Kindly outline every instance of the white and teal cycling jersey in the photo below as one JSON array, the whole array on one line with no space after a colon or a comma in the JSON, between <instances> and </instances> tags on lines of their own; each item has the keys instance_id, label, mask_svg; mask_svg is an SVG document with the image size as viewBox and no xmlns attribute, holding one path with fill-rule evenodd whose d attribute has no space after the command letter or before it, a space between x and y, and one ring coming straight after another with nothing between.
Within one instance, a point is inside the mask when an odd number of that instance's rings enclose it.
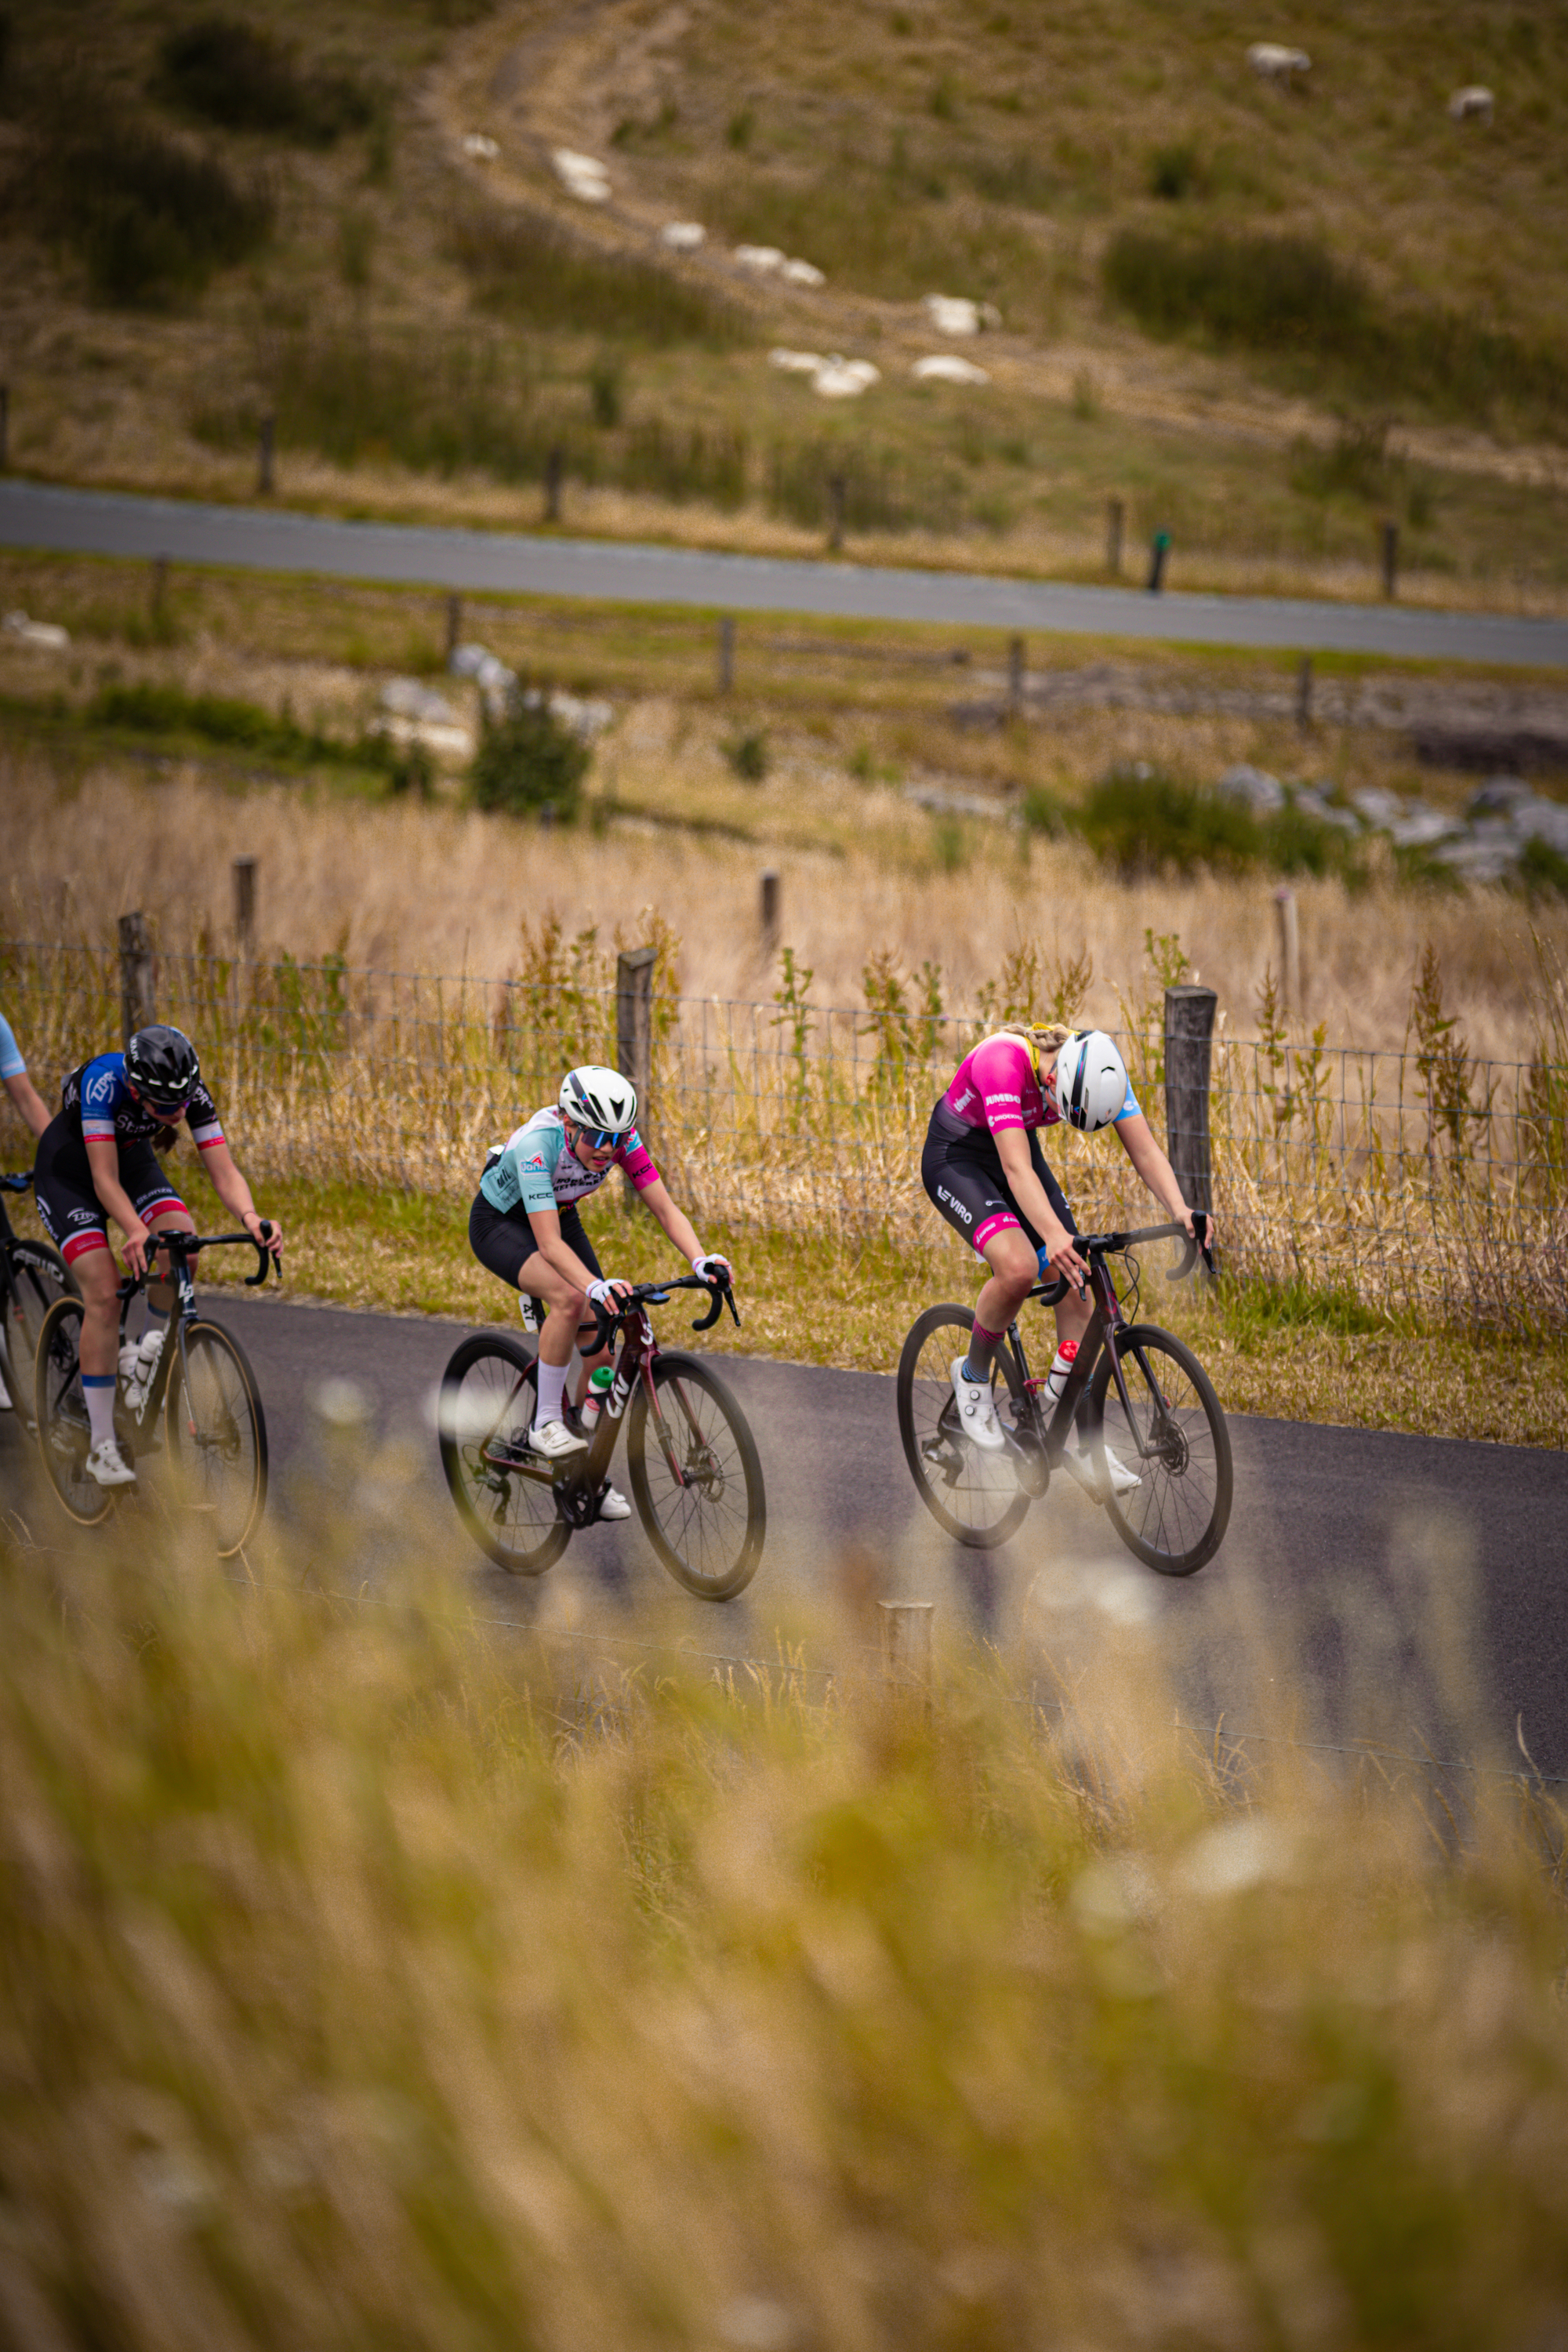
<instances>
[{"instance_id":1,"label":"white and teal cycling jersey","mask_svg":"<svg viewBox=\"0 0 1568 2352\"><path fill-rule=\"evenodd\" d=\"M0 1014L0 1081L26 1075L26 1066L8 1023Z\"/></svg>"},{"instance_id":2,"label":"white and teal cycling jersey","mask_svg":"<svg viewBox=\"0 0 1568 2352\"><path fill-rule=\"evenodd\" d=\"M569 1147L563 1118L558 1108L550 1105L536 1111L488 1161L480 1183L481 1195L503 1214L520 1206L528 1212L570 1208L598 1189L613 1167L622 1167L638 1192L658 1181L658 1172L634 1128L623 1137L604 1171L586 1169Z\"/></svg>"}]
</instances>

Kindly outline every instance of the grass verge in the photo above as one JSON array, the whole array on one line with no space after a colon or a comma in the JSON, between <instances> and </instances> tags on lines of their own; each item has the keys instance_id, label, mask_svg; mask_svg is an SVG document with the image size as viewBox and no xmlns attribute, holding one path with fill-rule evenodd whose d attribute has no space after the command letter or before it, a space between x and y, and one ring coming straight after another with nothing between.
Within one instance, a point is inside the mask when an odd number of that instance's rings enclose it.
<instances>
[{"instance_id":1,"label":"grass verge","mask_svg":"<svg viewBox=\"0 0 1568 2352\"><path fill-rule=\"evenodd\" d=\"M1568 1428L1568 1336L1509 1337L1389 1320L1338 1295L1300 1286L1166 1287L1152 1262L1144 1267L1142 1313L1188 1338L1208 1367L1228 1412L1560 1449ZM710 1225L702 1234L709 1248L728 1250L736 1264L742 1320L693 1341L674 1303L660 1324L669 1342L890 1374L914 1316L939 1297L972 1303L979 1286L972 1271L939 1241L732 1233ZM468 1202L360 1184L258 1181L261 1204L282 1218L289 1234L288 1291L360 1309L459 1318L476 1323L509 1320L516 1313L503 1287L473 1259L466 1241ZM665 1239L642 1211L628 1211L611 1195L590 1206L585 1222L605 1268L639 1281L678 1270ZM210 1269L214 1280L236 1285L247 1268L237 1263Z\"/></svg>"}]
</instances>

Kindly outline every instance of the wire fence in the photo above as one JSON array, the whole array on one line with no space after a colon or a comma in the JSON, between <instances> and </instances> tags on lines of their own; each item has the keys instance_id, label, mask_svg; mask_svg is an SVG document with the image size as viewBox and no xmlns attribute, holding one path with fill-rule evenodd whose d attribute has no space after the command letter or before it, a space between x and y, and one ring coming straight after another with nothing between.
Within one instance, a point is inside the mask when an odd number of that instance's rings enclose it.
<instances>
[{"instance_id":1,"label":"wire fence","mask_svg":"<svg viewBox=\"0 0 1568 2352\"><path fill-rule=\"evenodd\" d=\"M1226 1037L1215 1044L1210 1097L1214 1199L1232 1269L1342 1291L1373 1308L1515 1324L1568 1323L1568 1069L1541 1055L1529 1064L1473 1061L1441 1042L1423 1052L1338 1048L1274 1032L1256 1042ZM563 1071L575 1062L616 1060L615 959L575 950L546 976L493 979L350 969L342 960L261 964L196 953L159 956L156 1013L192 1034L242 1165L258 1175L349 1176L460 1194L476 1185L487 1146L555 1094ZM805 1001L786 961L784 982L770 1003L684 997L655 982L649 1010L645 1136L675 1194L709 1225L839 1234L882 1233L963 1255L925 1199L918 1167L930 1109L962 1056L994 1022L919 1009L819 1007ZM15 942L0 947L0 998L43 1088L121 1038L121 969L115 950ZM1149 1202L1114 1143L1057 1128L1046 1144L1081 1225L1149 1222ZM1164 1136L1163 1009L1152 997L1119 1031L1136 1089L1157 1133Z\"/></svg>"}]
</instances>

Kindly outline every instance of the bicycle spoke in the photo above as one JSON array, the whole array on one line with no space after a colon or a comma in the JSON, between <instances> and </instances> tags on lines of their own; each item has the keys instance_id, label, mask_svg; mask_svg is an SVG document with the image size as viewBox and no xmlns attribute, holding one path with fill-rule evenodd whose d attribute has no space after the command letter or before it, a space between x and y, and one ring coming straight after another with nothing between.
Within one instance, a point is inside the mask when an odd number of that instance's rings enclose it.
<instances>
[{"instance_id":1,"label":"bicycle spoke","mask_svg":"<svg viewBox=\"0 0 1568 2352\"><path fill-rule=\"evenodd\" d=\"M689 1359L667 1357L655 1365L653 1399L639 1389L628 1433L628 1457L634 1492L650 1538L665 1565L687 1589L707 1599L731 1598L749 1581L760 1554L765 1522L760 1463L745 1421L718 1376Z\"/></svg>"},{"instance_id":2,"label":"bicycle spoke","mask_svg":"<svg viewBox=\"0 0 1568 2352\"><path fill-rule=\"evenodd\" d=\"M1121 1382L1112 1381L1103 1391L1103 1443L1108 1452L1138 1475L1139 1486L1110 1496L1110 1518L1140 1558L1170 1573L1188 1573L1213 1555L1228 1520L1232 1470L1223 1417L1200 1369L1181 1343L1147 1327L1123 1343L1120 1362Z\"/></svg>"},{"instance_id":3,"label":"bicycle spoke","mask_svg":"<svg viewBox=\"0 0 1568 2352\"><path fill-rule=\"evenodd\" d=\"M966 1544L987 1546L1001 1540L1017 1525L1027 1507L1028 1496L1021 1492L1013 1455L982 1451L959 1433L951 1374L952 1360L967 1349L971 1319L962 1309L929 1309L907 1341L898 1377L899 1414L907 1458L922 1500L946 1530ZM1014 1409L999 1366L993 1382L1003 1425L1013 1425Z\"/></svg>"},{"instance_id":4,"label":"bicycle spoke","mask_svg":"<svg viewBox=\"0 0 1568 2352\"><path fill-rule=\"evenodd\" d=\"M440 1445L449 1489L473 1536L491 1559L512 1573L537 1573L557 1558L570 1532L559 1519L552 1475L531 1453L529 1437L535 1399L533 1365L514 1340L486 1335L463 1343L449 1363L440 1398Z\"/></svg>"}]
</instances>

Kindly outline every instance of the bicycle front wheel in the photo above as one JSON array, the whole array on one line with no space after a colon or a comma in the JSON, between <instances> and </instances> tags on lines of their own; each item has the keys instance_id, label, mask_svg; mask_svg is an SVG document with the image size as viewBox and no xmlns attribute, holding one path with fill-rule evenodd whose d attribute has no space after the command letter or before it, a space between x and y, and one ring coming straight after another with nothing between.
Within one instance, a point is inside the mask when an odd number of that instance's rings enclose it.
<instances>
[{"instance_id":1,"label":"bicycle front wheel","mask_svg":"<svg viewBox=\"0 0 1568 2352\"><path fill-rule=\"evenodd\" d=\"M72 1519L86 1528L102 1523L112 1508L112 1491L100 1486L84 1467L90 1449L89 1423L80 1374L79 1340L84 1310L79 1297L64 1297L46 1312L39 1332L34 1368L34 1403L42 1463L56 1496Z\"/></svg>"},{"instance_id":2,"label":"bicycle front wheel","mask_svg":"<svg viewBox=\"0 0 1568 2352\"><path fill-rule=\"evenodd\" d=\"M647 1536L665 1568L689 1593L715 1601L732 1599L749 1584L762 1555L766 1522L763 1472L754 1440L735 1398L717 1372L700 1357L673 1352L658 1356L653 1366L654 1402L650 1409L647 1387L639 1382L632 1403L627 1433L628 1469L633 1493Z\"/></svg>"},{"instance_id":3,"label":"bicycle front wheel","mask_svg":"<svg viewBox=\"0 0 1568 2352\"><path fill-rule=\"evenodd\" d=\"M30 1410L38 1339L48 1309L63 1297L79 1297L79 1287L58 1252L44 1244L18 1241L9 1247L10 1282L6 1289L0 1348L5 1381L17 1412Z\"/></svg>"},{"instance_id":4,"label":"bicycle front wheel","mask_svg":"<svg viewBox=\"0 0 1568 2352\"><path fill-rule=\"evenodd\" d=\"M528 1444L536 1402L537 1360L509 1334L487 1332L467 1339L454 1352L444 1373L438 1406L439 1445L444 1473L458 1510L477 1543L491 1560L512 1575L542 1575L560 1557L569 1539L571 1528L558 1514L553 1482L542 1475Z\"/></svg>"},{"instance_id":5,"label":"bicycle front wheel","mask_svg":"<svg viewBox=\"0 0 1568 2352\"><path fill-rule=\"evenodd\" d=\"M984 1452L961 1434L952 1381L952 1360L967 1353L973 1322L973 1310L954 1305L939 1305L923 1311L912 1327L901 1352L896 1384L898 1419L906 1458L921 1502L948 1534L970 1548L989 1549L1000 1545L1016 1530L1028 1509L1029 1496L1019 1486L1013 1459L1008 1454ZM1009 1370L999 1353L995 1370L1005 1374Z\"/></svg>"},{"instance_id":6,"label":"bicycle front wheel","mask_svg":"<svg viewBox=\"0 0 1568 2352\"><path fill-rule=\"evenodd\" d=\"M1092 1377L1091 1402L1100 1426L1095 1446L1108 1449L1140 1479L1138 1486L1107 1499L1106 1509L1120 1536L1137 1558L1163 1574L1184 1577L1203 1567L1219 1548L1228 1524L1233 1495L1232 1456L1226 1419L1211 1382L1194 1355L1182 1341L1156 1326L1131 1326L1115 1333L1115 1343L1131 1409L1130 1415L1113 1381L1109 1345ZM1099 1463L1102 1488L1110 1486L1103 1460Z\"/></svg>"},{"instance_id":7,"label":"bicycle front wheel","mask_svg":"<svg viewBox=\"0 0 1568 2352\"><path fill-rule=\"evenodd\" d=\"M219 1325L198 1318L184 1324L184 1363L177 1354L171 1370L166 1411L169 1457L185 1507L207 1521L220 1559L236 1555L252 1532L265 1502L268 1474L268 1447L264 1415L254 1375L239 1343ZM176 1334L166 1344L178 1346Z\"/></svg>"}]
</instances>

